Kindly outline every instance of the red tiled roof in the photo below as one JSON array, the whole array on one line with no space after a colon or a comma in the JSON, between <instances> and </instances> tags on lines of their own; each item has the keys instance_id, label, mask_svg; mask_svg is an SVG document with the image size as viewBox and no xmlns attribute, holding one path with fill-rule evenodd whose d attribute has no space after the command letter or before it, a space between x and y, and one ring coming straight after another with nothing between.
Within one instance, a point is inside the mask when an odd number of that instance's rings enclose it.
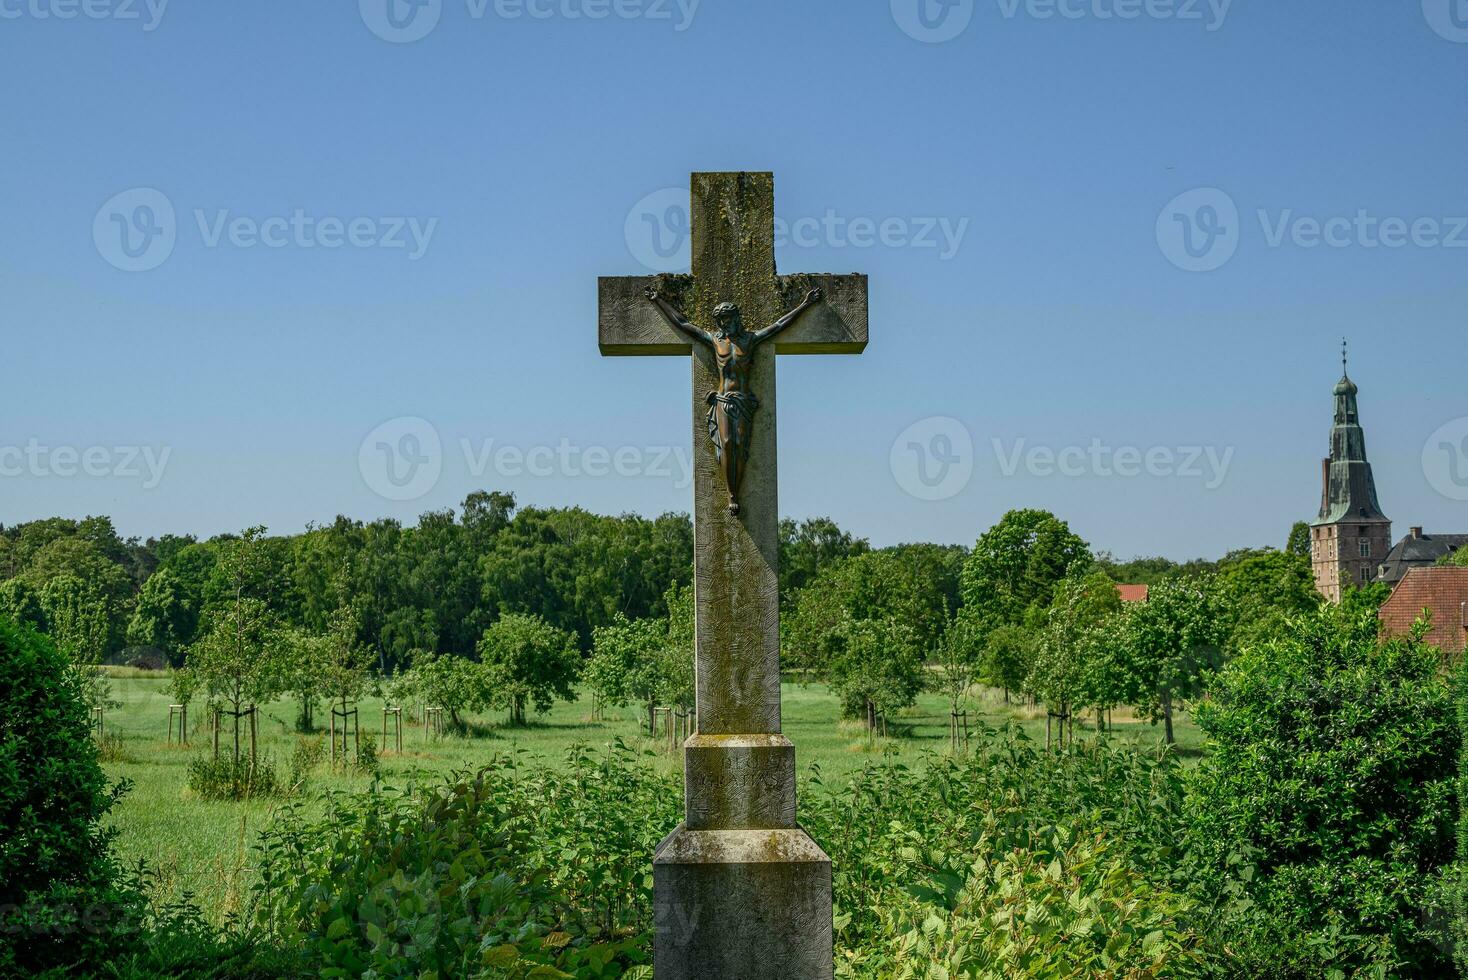
<instances>
[{"instance_id":1,"label":"red tiled roof","mask_svg":"<svg viewBox=\"0 0 1468 980\"><path fill-rule=\"evenodd\" d=\"M1379 611L1387 634L1404 636L1426 608L1432 610L1432 628L1426 640L1448 653L1462 652L1468 644L1468 583L1468 567L1411 567Z\"/></svg>"},{"instance_id":2,"label":"red tiled roof","mask_svg":"<svg viewBox=\"0 0 1468 980\"><path fill-rule=\"evenodd\" d=\"M1147 600L1149 595L1149 586L1145 584L1134 585L1128 584L1117 585L1121 599L1125 602L1143 602Z\"/></svg>"}]
</instances>

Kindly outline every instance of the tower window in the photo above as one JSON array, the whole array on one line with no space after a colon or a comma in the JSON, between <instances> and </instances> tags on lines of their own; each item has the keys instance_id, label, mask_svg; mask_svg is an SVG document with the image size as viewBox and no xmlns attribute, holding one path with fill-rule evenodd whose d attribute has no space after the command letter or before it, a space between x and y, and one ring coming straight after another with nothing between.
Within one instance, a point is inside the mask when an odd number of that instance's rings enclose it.
<instances>
[{"instance_id":1,"label":"tower window","mask_svg":"<svg viewBox=\"0 0 1468 980\"><path fill-rule=\"evenodd\" d=\"M1360 557L1371 557L1371 546L1369 540L1363 539L1359 542Z\"/></svg>"}]
</instances>

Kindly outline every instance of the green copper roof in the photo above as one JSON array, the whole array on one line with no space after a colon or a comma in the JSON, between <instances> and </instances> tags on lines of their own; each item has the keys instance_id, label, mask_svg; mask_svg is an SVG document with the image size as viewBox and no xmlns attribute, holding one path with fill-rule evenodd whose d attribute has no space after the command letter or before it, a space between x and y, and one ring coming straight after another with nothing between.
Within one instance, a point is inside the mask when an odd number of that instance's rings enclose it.
<instances>
[{"instance_id":1,"label":"green copper roof","mask_svg":"<svg viewBox=\"0 0 1468 980\"><path fill-rule=\"evenodd\" d=\"M1359 389L1348 375L1344 375L1335 388L1335 419L1331 434L1329 470L1320 513L1314 523L1320 525L1344 522L1389 522L1379 504L1371 466L1367 459L1364 432L1360 424L1357 396Z\"/></svg>"}]
</instances>

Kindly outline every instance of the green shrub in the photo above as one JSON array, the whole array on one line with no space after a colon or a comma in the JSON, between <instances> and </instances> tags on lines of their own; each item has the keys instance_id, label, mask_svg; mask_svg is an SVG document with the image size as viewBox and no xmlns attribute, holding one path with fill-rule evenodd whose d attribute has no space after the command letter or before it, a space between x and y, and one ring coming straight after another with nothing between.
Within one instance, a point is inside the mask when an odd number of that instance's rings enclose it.
<instances>
[{"instance_id":1,"label":"green shrub","mask_svg":"<svg viewBox=\"0 0 1468 980\"><path fill-rule=\"evenodd\" d=\"M1457 829L1457 862L1446 883L1449 896L1447 903L1451 924L1449 933L1455 959L1461 973L1468 975L1468 808L1460 804L1460 814ZM1457 671L1455 682L1456 709L1460 740L1458 762L1458 789L1460 801L1468 796L1468 736L1468 691L1468 662ZM1468 546L1458 554L1468 557Z\"/></svg>"},{"instance_id":2,"label":"green shrub","mask_svg":"<svg viewBox=\"0 0 1468 980\"><path fill-rule=\"evenodd\" d=\"M1116 844L1101 834L1072 839L1064 827L1057 827L1052 842L1040 850L993 850L993 841L980 838L974 849L978 854L957 892L933 905L916 899L885 914L886 941L871 952L881 976L941 977L1004 980L1015 977L1076 977L1179 978L1204 976L1205 959L1199 934L1186 921L1196 913L1192 901L1152 882L1129 866Z\"/></svg>"},{"instance_id":3,"label":"green shrub","mask_svg":"<svg viewBox=\"0 0 1468 980\"><path fill-rule=\"evenodd\" d=\"M493 977L618 977L647 959L652 925L649 858L656 842L678 820L678 783L636 762L630 750L621 747L603 757L576 748L565 768L520 768L512 756L472 776L463 773L418 795L402 792L329 795L320 817L315 806L290 804L260 837L258 878L250 920L280 947L303 949L310 971L337 975Z\"/></svg>"},{"instance_id":4,"label":"green shrub","mask_svg":"<svg viewBox=\"0 0 1468 980\"><path fill-rule=\"evenodd\" d=\"M1367 607L1348 612L1331 607L1293 622L1284 636L1246 648L1224 671L1197 715L1210 747L1193 778L1188 804L1190 840L1200 862L1199 890L1219 896L1231 889L1243 898L1217 924L1237 958L1228 975L1278 978L1375 975L1445 976L1451 968L1425 913L1433 881L1452 856L1452 831L1457 802L1454 777L1458 743L1448 685L1438 674L1439 652L1407 638L1378 642L1376 617Z\"/></svg>"},{"instance_id":5,"label":"green shrub","mask_svg":"<svg viewBox=\"0 0 1468 980\"><path fill-rule=\"evenodd\" d=\"M205 800L242 800L273 795L282 789L278 784L275 771L268 759L263 757L252 763L248 756L243 756L237 760L231 755L221 753L218 757L201 753L190 762L187 772L187 786L196 795Z\"/></svg>"},{"instance_id":6,"label":"green shrub","mask_svg":"<svg viewBox=\"0 0 1468 980\"><path fill-rule=\"evenodd\" d=\"M127 788L123 783L109 785L99 763L80 675L47 638L0 617L0 809L0 977L44 970L68 970L93 960L134 928L141 911L139 895L127 887L110 850L115 832L105 829L102 821Z\"/></svg>"},{"instance_id":7,"label":"green shrub","mask_svg":"<svg viewBox=\"0 0 1468 980\"><path fill-rule=\"evenodd\" d=\"M377 751L375 738L369 733L363 733L358 744L356 757L354 765L359 772L375 777L380 776L381 766L380 759Z\"/></svg>"},{"instance_id":8,"label":"green shrub","mask_svg":"<svg viewBox=\"0 0 1468 980\"><path fill-rule=\"evenodd\" d=\"M326 747L324 739L320 736L298 736L293 747L288 766L288 775L285 791L290 792L298 792L304 787L311 775L325 759Z\"/></svg>"},{"instance_id":9,"label":"green shrub","mask_svg":"<svg viewBox=\"0 0 1468 980\"><path fill-rule=\"evenodd\" d=\"M893 761L870 765L847 786L827 792L818 784L802 795L802 822L833 857L839 975L850 977L913 977L1108 976L1196 976L1216 953L1205 946L1200 922L1206 912L1182 894L1182 779L1174 753L1093 741L1058 752L1045 752L1016 727L978 730L975 755L964 759L932 758L915 770Z\"/></svg>"}]
</instances>

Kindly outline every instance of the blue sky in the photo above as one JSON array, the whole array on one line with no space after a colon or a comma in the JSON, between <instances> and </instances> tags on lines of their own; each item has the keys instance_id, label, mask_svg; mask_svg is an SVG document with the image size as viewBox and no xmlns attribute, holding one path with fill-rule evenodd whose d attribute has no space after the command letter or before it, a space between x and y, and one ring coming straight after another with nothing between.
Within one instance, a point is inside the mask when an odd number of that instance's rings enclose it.
<instances>
[{"instance_id":1,"label":"blue sky","mask_svg":"<svg viewBox=\"0 0 1468 980\"><path fill-rule=\"evenodd\" d=\"M871 345L862 357L782 358L780 372L781 511L830 517L879 544L918 539L968 543L1012 506L1050 507L1100 549L1183 558L1282 541L1292 520L1314 516L1342 335L1348 335L1383 506L1399 525L1468 531L1468 405L1462 352L1468 296L1468 4L1140 0L977 0L959 3L813 0L456 0L230 4L174 0L0 0L0 100L4 383L0 398L0 521L108 512L125 534L211 533L261 522L282 533L336 516L413 518L481 487L515 490L522 502L652 514L691 506L679 462L689 451L687 368L675 359L601 359L595 346L596 276L644 272L680 232L678 193L692 170L774 170L782 271L864 271L871 276Z\"/></svg>"}]
</instances>

